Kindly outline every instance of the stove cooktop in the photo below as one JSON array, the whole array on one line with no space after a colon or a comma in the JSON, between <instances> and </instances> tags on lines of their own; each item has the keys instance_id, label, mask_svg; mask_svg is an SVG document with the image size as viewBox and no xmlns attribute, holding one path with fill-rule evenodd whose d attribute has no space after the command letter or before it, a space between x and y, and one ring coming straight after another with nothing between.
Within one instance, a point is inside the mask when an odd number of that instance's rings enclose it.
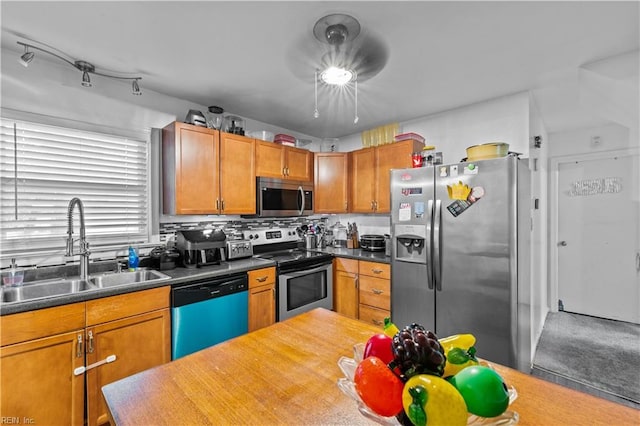
<instances>
[{"instance_id":1,"label":"stove cooktop","mask_svg":"<svg viewBox=\"0 0 640 426\"><path fill-rule=\"evenodd\" d=\"M303 249L290 249L264 253L254 256L258 258L273 260L278 264L283 264L311 259L315 259L319 260L332 257L330 254L317 252L308 251Z\"/></svg>"}]
</instances>

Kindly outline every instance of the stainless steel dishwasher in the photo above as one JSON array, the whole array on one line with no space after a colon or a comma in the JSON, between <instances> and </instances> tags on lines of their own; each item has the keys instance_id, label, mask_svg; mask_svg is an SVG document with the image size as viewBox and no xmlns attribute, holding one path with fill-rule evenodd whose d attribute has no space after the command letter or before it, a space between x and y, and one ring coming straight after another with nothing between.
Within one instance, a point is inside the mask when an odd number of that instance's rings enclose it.
<instances>
[{"instance_id":1,"label":"stainless steel dishwasher","mask_svg":"<svg viewBox=\"0 0 640 426\"><path fill-rule=\"evenodd\" d=\"M176 359L248 332L248 278L246 273L242 273L189 282L172 288L172 307L171 311L172 327L172 359Z\"/></svg>"}]
</instances>

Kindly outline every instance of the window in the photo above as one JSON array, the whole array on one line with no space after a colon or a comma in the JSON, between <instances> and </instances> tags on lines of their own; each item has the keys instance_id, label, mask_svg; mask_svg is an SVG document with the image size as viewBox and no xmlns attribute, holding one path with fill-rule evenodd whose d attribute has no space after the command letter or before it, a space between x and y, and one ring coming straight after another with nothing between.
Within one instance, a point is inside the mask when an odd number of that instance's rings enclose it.
<instances>
[{"instance_id":1,"label":"window","mask_svg":"<svg viewBox=\"0 0 640 426\"><path fill-rule=\"evenodd\" d=\"M83 201L87 241L91 242L91 248L147 242L149 238L148 221L148 142L117 136L2 118L0 148L0 223L2 252L16 254L50 251L65 251L66 245L69 201L76 196ZM79 213L77 207L73 213L75 239L79 236Z\"/></svg>"}]
</instances>

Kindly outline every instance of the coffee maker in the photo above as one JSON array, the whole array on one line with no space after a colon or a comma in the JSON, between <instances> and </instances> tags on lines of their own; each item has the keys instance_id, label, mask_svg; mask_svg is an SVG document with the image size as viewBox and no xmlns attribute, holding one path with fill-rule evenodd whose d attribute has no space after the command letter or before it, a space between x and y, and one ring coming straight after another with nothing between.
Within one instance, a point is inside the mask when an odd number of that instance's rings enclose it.
<instances>
[{"instance_id":1,"label":"coffee maker","mask_svg":"<svg viewBox=\"0 0 640 426\"><path fill-rule=\"evenodd\" d=\"M225 261L226 234L221 230L206 229L204 230L190 230L178 231L176 235L176 246L180 253L181 257L181 262L184 267L191 268L220 264L221 261Z\"/></svg>"}]
</instances>

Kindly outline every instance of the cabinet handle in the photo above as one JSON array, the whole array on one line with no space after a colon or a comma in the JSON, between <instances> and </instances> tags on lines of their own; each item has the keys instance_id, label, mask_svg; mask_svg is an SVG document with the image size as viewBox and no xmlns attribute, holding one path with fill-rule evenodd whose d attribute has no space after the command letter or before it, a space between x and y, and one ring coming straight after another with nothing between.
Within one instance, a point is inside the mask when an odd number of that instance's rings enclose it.
<instances>
[{"instance_id":1,"label":"cabinet handle","mask_svg":"<svg viewBox=\"0 0 640 426\"><path fill-rule=\"evenodd\" d=\"M283 167L282 172L283 176L286 176L286 167Z\"/></svg>"},{"instance_id":2,"label":"cabinet handle","mask_svg":"<svg viewBox=\"0 0 640 426\"><path fill-rule=\"evenodd\" d=\"M263 282L267 280L266 279L268 278L268 276L264 276L262 277L258 277L255 279L259 282Z\"/></svg>"},{"instance_id":3,"label":"cabinet handle","mask_svg":"<svg viewBox=\"0 0 640 426\"><path fill-rule=\"evenodd\" d=\"M383 321L375 319L372 319L373 324L378 325L378 326L383 325Z\"/></svg>"},{"instance_id":4,"label":"cabinet handle","mask_svg":"<svg viewBox=\"0 0 640 426\"><path fill-rule=\"evenodd\" d=\"M89 331L88 334L88 348L87 346L88 353L92 353L94 352L93 341L93 335L92 331Z\"/></svg>"},{"instance_id":5,"label":"cabinet handle","mask_svg":"<svg viewBox=\"0 0 640 426\"><path fill-rule=\"evenodd\" d=\"M224 211L225 209L225 202L223 198L221 201L221 210Z\"/></svg>"},{"instance_id":6,"label":"cabinet handle","mask_svg":"<svg viewBox=\"0 0 640 426\"><path fill-rule=\"evenodd\" d=\"M379 274L383 272L383 270L379 269L372 269L371 271L375 274Z\"/></svg>"},{"instance_id":7,"label":"cabinet handle","mask_svg":"<svg viewBox=\"0 0 640 426\"><path fill-rule=\"evenodd\" d=\"M372 200L370 204L371 206L371 210L374 210L374 201Z\"/></svg>"},{"instance_id":8,"label":"cabinet handle","mask_svg":"<svg viewBox=\"0 0 640 426\"><path fill-rule=\"evenodd\" d=\"M347 210L348 212L348 202L345 201L344 206L345 213Z\"/></svg>"},{"instance_id":9,"label":"cabinet handle","mask_svg":"<svg viewBox=\"0 0 640 426\"><path fill-rule=\"evenodd\" d=\"M374 201L374 211L377 211L378 207L378 205L377 201Z\"/></svg>"},{"instance_id":10,"label":"cabinet handle","mask_svg":"<svg viewBox=\"0 0 640 426\"><path fill-rule=\"evenodd\" d=\"M286 175L289 176L290 174L289 167L286 167Z\"/></svg>"},{"instance_id":11,"label":"cabinet handle","mask_svg":"<svg viewBox=\"0 0 640 426\"><path fill-rule=\"evenodd\" d=\"M357 275L354 280L356 290L358 287L359 282L359 278Z\"/></svg>"},{"instance_id":12,"label":"cabinet handle","mask_svg":"<svg viewBox=\"0 0 640 426\"><path fill-rule=\"evenodd\" d=\"M272 292L274 300L275 300L276 296L276 291L274 286L272 289Z\"/></svg>"},{"instance_id":13,"label":"cabinet handle","mask_svg":"<svg viewBox=\"0 0 640 426\"><path fill-rule=\"evenodd\" d=\"M373 288L372 291L374 294L379 295L383 293L383 290L381 290Z\"/></svg>"},{"instance_id":14,"label":"cabinet handle","mask_svg":"<svg viewBox=\"0 0 640 426\"><path fill-rule=\"evenodd\" d=\"M220 201L217 197L216 202L216 210L220 210Z\"/></svg>"},{"instance_id":15,"label":"cabinet handle","mask_svg":"<svg viewBox=\"0 0 640 426\"><path fill-rule=\"evenodd\" d=\"M77 349L76 356L77 358L81 358L83 355L83 341L82 334L78 334L77 337Z\"/></svg>"}]
</instances>

